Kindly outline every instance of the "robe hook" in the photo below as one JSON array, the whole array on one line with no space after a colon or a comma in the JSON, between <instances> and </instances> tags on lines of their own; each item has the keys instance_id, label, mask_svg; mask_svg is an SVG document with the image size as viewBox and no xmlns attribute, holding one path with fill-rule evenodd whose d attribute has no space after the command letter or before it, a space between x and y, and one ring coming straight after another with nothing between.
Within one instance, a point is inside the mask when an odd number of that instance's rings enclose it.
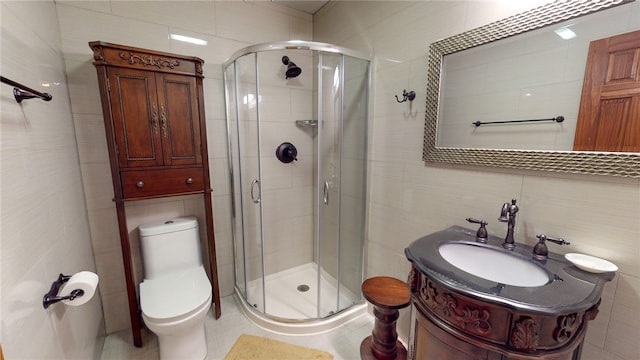
<instances>
[{"instance_id":1,"label":"robe hook","mask_svg":"<svg viewBox=\"0 0 640 360\"><path fill-rule=\"evenodd\" d=\"M411 101L413 101L414 100L416 95L414 91L411 91L407 92L406 89L403 89L403 94L402 92L403 100L398 99L398 95L395 95L396 99L398 103L402 103L408 100Z\"/></svg>"}]
</instances>

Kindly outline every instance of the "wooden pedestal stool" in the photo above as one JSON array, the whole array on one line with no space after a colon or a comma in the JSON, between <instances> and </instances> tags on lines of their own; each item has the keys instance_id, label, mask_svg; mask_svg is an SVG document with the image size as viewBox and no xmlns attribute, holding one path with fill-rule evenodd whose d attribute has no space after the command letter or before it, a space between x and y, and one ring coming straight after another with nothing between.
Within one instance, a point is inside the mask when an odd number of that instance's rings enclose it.
<instances>
[{"instance_id":1,"label":"wooden pedestal stool","mask_svg":"<svg viewBox=\"0 0 640 360\"><path fill-rule=\"evenodd\" d=\"M399 340L397 340L396 321L399 317L399 313L398 309L404 308L410 304L410 293L406 283L394 278L381 276L368 279L363 282L362 289L365 299L374 305L374 309L375 323L372 335L365 338L361 344L360 351L361 359L366 360L395 360L393 359L404 360L407 358L407 352L405 348Z\"/></svg>"}]
</instances>

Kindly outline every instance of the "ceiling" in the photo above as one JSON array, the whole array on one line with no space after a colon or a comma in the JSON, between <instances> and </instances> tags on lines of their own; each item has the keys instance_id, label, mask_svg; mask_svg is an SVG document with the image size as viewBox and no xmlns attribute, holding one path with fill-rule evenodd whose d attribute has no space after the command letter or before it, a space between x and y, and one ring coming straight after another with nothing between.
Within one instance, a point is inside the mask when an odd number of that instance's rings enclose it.
<instances>
[{"instance_id":1,"label":"ceiling","mask_svg":"<svg viewBox=\"0 0 640 360\"><path fill-rule=\"evenodd\" d=\"M302 0L298 1L290 0L270 0L273 2L283 6L302 11L310 14L314 14L317 11L329 1Z\"/></svg>"}]
</instances>

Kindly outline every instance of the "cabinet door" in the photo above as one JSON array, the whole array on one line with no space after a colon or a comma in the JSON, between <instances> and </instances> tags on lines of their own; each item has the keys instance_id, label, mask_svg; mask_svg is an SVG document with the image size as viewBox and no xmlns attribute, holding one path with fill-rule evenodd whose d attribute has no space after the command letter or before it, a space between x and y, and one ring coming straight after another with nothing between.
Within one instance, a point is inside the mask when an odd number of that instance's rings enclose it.
<instances>
[{"instance_id":1,"label":"cabinet door","mask_svg":"<svg viewBox=\"0 0 640 360\"><path fill-rule=\"evenodd\" d=\"M159 106L156 94L156 79L153 72L122 68L109 68L108 72L109 84L109 92L117 157L121 168L156 166L163 166L163 153L160 133L159 112Z\"/></svg>"},{"instance_id":2,"label":"cabinet door","mask_svg":"<svg viewBox=\"0 0 640 360\"><path fill-rule=\"evenodd\" d=\"M418 311L417 320L415 324L415 360L441 359L454 360L498 360L503 359L500 354L494 353L489 351L465 342L446 332L433 323Z\"/></svg>"},{"instance_id":3,"label":"cabinet door","mask_svg":"<svg viewBox=\"0 0 640 360\"><path fill-rule=\"evenodd\" d=\"M200 136L200 124L196 81L195 77L158 73L156 78L158 93L160 124L160 130L162 139L165 165L194 165L202 163Z\"/></svg>"}]
</instances>

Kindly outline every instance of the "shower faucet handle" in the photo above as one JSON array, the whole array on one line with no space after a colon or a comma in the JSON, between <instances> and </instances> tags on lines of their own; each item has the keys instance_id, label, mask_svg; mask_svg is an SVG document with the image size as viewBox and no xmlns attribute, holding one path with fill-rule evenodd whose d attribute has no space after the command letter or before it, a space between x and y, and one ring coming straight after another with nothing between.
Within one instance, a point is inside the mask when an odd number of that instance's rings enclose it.
<instances>
[{"instance_id":1,"label":"shower faucet handle","mask_svg":"<svg viewBox=\"0 0 640 360\"><path fill-rule=\"evenodd\" d=\"M488 233L485 226L489 223L484 220L480 220L473 218L466 218L467 222L473 223L480 224L480 226L477 231L476 234L476 241L480 242L481 243L487 243L488 239Z\"/></svg>"},{"instance_id":2,"label":"shower faucet handle","mask_svg":"<svg viewBox=\"0 0 640 360\"><path fill-rule=\"evenodd\" d=\"M276 156L281 162L285 163L289 163L293 161L297 161L297 151L296 147L292 144L288 142L284 142L277 147L276 152Z\"/></svg>"}]
</instances>

